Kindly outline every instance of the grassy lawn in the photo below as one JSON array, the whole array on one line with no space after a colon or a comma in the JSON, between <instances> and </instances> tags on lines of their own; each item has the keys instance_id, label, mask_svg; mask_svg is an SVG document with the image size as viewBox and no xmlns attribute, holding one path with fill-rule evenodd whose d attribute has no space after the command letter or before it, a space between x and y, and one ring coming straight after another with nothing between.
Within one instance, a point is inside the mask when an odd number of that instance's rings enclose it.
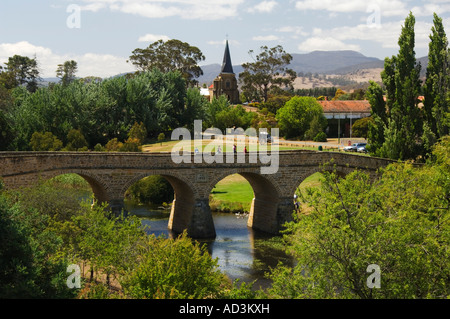
<instances>
[{"instance_id":1,"label":"grassy lawn","mask_svg":"<svg viewBox=\"0 0 450 319\"><path fill-rule=\"evenodd\" d=\"M253 190L251 186L245 178L238 174L228 176L228 177L219 182L213 190L210 196L210 206L213 211L232 212L249 212L252 200L254 196ZM312 188L319 187L321 183L321 173L315 173L303 181L299 186L298 190L303 192L308 188Z\"/></svg>"},{"instance_id":2,"label":"grassy lawn","mask_svg":"<svg viewBox=\"0 0 450 319\"><path fill-rule=\"evenodd\" d=\"M143 152L171 152L175 146L180 147L180 141L165 141L161 143L159 142L154 142L149 144L143 145ZM300 146L292 145L284 145L280 144L278 147L280 151L287 150L317 150L317 147ZM249 151L253 151L253 148L259 149L259 145L254 143L250 145L247 143L244 145L244 143L237 143L237 152L243 152L246 145ZM222 152L233 152L232 146L227 147L227 143L224 142L221 146ZM202 141L202 148L198 150L202 153L206 146L210 145L213 141L208 140L206 141ZM194 144L192 141L191 145L187 144L187 149L192 152L196 151L195 150ZM270 143L267 148L269 150L272 148Z\"/></svg>"},{"instance_id":3,"label":"grassy lawn","mask_svg":"<svg viewBox=\"0 0 450 319\"><path fill-rule=\"evenodd\" d=\"M210 206L213 211L232 212L249 212L250 210L252 200L254 196L253 190L251 186L245 178L238 174L234 174L220 181L212 191L210 198Z\"/></svg>"}]
</instances>

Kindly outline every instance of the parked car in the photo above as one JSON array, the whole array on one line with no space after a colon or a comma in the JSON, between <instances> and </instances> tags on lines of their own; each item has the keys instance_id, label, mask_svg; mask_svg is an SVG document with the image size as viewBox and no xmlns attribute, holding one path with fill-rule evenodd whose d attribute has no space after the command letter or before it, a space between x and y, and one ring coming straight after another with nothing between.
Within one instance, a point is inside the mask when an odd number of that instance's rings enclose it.
<instances>
[{"instance_id":1,"label":"parked car","mask_svg":"<svg viewBox=\"0 0 450 319\"><path fill-rule=\"evenodd\" d=\"M364 153L368 153L368 150L366 148L367 145L365 145L357 148L357 152Z\"/></svg>"},{"instance_id":2,"label":"parked car","mask_svg":"<svg viewBox=\"0 0 450 319\"><path fill-rule=\"evenodd\" d=\"M344 147L344 151L349 152L347 151L353 152L357 152L359 147L364 147L368 144L366 143L355 143L349 146Z\"/></svg>"}]
</instances>

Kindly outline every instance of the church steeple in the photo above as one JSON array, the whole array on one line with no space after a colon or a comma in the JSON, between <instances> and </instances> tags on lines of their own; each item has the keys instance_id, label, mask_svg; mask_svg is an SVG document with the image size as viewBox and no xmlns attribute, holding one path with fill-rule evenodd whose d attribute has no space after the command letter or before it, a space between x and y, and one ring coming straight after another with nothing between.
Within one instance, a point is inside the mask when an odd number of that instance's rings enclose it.
<instances>
[{"instance_id":1,"label":"church steeple","mask_svg":"<svg viewBox=\"0 0 450 319\"><path fill-rule=\"evenodd\" d=\"M234 74L231 58L229 47L228 40L226 42L226 46L224 56L221 73L225 73Z\"/></svg>"},{"instance_id":2,"label":"church steeple","mask_svg":"<svg viewBox=\"0 0 450 319\"><path fill-rule=\"evenodd\" d=\"M214 98L218 98L223 95L227 97L229 101L233 104L240 104L240 99L238 87L238 84L235 73L234 74L228 42L227 38L224 57L221 72L215 79L212 86L210 88L210 94L211 102Z\"/></svg>"}]
</instances>

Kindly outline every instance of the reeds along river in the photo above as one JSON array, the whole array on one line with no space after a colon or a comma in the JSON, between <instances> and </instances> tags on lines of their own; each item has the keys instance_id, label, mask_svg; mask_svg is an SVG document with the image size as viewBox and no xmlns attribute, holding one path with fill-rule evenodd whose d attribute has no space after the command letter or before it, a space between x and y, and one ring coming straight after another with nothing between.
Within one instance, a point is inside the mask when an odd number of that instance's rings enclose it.
<instances>
[{"instance_id":1,"label":"reeds along river","mask_svg":"<svg viewBox=\"0 0 450 319\"><path fill-rule=\"evenodd\" d=\"M204 240L200 242L206 244L208 250L213 259L218 258L218 263L221 270L232 280L239 279L244 282L251 282L255 281L254 289L265 288L271 283L264 276L267 271L272 267L273 268L280 262L286 265L293 265L294 260L283 252L280 244L276 245L268 243L280 243L279 238L255 231L247 227L247 220L248 216L243 214L238 215L229 213L213 213L213 217L217 235L214 240ZM166 210L156 207L138 205L132 202L128 201L125 208L131 214L141 217L144 225L149 226L149 232L158 236L170 236L168 229L168 223L170 210Z\"/></svg>"}]
</instances>

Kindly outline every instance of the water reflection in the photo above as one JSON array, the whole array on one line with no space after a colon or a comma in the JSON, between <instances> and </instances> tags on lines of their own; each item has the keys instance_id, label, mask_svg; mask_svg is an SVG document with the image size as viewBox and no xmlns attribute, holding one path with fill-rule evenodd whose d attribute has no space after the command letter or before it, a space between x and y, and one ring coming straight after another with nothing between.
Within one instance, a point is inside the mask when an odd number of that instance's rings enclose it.
<instances>
[{"instance_id":1,"label":"water reflection","mask_svg":"<svg viewBox=\"0 0 450 319\"><path fill-rule=\"evenodd\" d=\"M213 240L205 240L199 241L206 245L208 251L213 259L218 258L218 263L221 270L232 280L239 279L245 282L251 282L256 281L254 288L257 289L267 287L270 282L264 276L269 269L275 267L280 261L287 265L293 266L293 260L281 250L265 244L268 240L273 238L273 236L255 231L247 227L247 217L237 216L233 214L213 213L214 224L216 229L216 238ZM155 207L140 206L130 202L126 202L126 208L129 213L141 217L143 225L150 226L149 233L159 236L171 236L167 228L170 214L170 210L162 210Z\"/></svg>"}]
</instances>

